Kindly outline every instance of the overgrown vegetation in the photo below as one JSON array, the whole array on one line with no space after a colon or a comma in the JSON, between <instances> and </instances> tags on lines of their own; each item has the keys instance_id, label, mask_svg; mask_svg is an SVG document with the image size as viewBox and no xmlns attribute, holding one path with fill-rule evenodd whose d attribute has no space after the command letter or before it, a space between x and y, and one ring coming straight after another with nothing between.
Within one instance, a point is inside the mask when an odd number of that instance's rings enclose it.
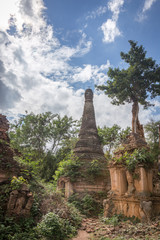
<instances>
[{"instance_id":1,"label":"overgrown vegetation","mask_svg":"<svg viewBox=\"0 0 160 240\"><path fill-rule=\"evenodd\" d=\"M102 217L101 220L102 222L108 225L113 225L114 227L116 226L123 221L123 222L128 221L129 221L134 224L139 223L140 221L139 219L133 216L134 217L127 217L122 214L116 214L111 217L110 218L106 217Z\"/></svg>"},{"instance_id":2,"label":"overgrown vegetation","mask_svg":"<svg viewBox=\"0 0 160 240\"><path fill-rule=\"evenodd\" d=\"M71 181L72 182L76 180L76 178L81 176L80 169L82 165L82 162L75 156L73 152L72 152L68 154L67 154L65 158L60 162L59 162L57 170L55 172L54 178L56 181L62 176L69 177Z\"/></svg>"},{"instance_id":3,"label":"overgrown vegetation","mask_svg":"<svg viewBox=\"0 0 160 240\"><path fill-rule=\"evenodd\" d=\"M49 194L42 185L40 185L32 179L28 186L34 195L34 202L32 207L30 217L16 216L7 216L6 213L7 204L9 199L10 192L15 189L18 190L20 189L22 184L26 183L25 179L22 176L17 178L13 177L12 181L0 187L0 240L29 240L44 239L48 240L52 239L61 240L69 239L76 234L77 230L81 224L82 219L80 214L76 208L72 205L68 203L62 198L60 194L55 192Z\"/></svg>"},{"instance_id":4,"label":"overgrown vegetation","mask_svg":"<svg viewBox=\"0 0 160 240\"><path fill-rule=\"evenodd\" d=\"M102 205L103 200L106 196L106 194L102 192L98 192L100 193L90 193L82 194L76 193L70 196L68 200L70 202L84 215L88 217L90 217L97 216L103 212L103 203Z\"/></svg>"},{"instance_id":5,"label":"overgrown vegetation","mask_svg":"<svg viewBox=\"0 0 160 240\"><path fill-rule=\"evenodd\" d=\"M121 163L131 172L133 172L138 164L144 164L142 165L148 168L152 165L153 165L154 161L156 160L150 151L148 151L148 149L143 148L141 149L136 149L131 153L125 152L122 156L117 159L118 158L114 158L114 161L118 162L116 163Z\"/></svg>"},{"instance_id":6,"label":"overgrown vegetation","mask_svg":"<svg viewBox=\"0 0 160 240\"><path fill-rule=\"evenodd\" d=\"M20 117L20 119L13 124L11 126L9 134L11 141L11 145L16 149L22 154L19 160L25 164L30 167L30 171L37 176L44 179L46 181L53 181L53 176L57 167L58 163L64 159L66 155L70 152L74 145L76 141L79 127L79 122L74 120L70 117L65 116L61 117L57 114L53 114L50 112L47 112L40 114L28 113L24 116Z\"/></svg>"},{"instance_id":7,"label":"overgrown vegetation","mask_svg":"<svg viewBox=\"0 0 160 240\"><path fill-rule=\"evenodd\" d=\"M150 147L150 150L154 159L158 159L158 155L160 154L159 141L159 133L160 121L154 121L152 118L144 127L146 135L146 140Z\"/></svg>"},{"instance_id":8,"label":"overgrown vegetation","mask_svg":"<svg viewBox=\"0 0 160 240\"><path fill-rule=\"evenodd\" d=\"M126 127L126 129L122 129L121 127L116 124L115 124L111 127L109 127L105 126L100 128L99 126L98 129L98 134L100 138L101 144L103 145L105 152L109 155L111 155L113 151L118 145L122 144L124 140L125 140L127 135L129 135L131 131L130 127Z\"/></svg>"}]
</instances>

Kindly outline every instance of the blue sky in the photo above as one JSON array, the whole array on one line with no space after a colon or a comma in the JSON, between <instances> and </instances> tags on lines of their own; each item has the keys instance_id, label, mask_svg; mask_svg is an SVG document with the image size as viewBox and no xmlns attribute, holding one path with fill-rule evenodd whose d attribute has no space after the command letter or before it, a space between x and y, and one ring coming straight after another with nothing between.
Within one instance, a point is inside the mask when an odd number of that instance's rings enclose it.
<instances>
[{"instance_id":1,"label":"blue sky","mask_svg":"<svg viewBox=\"0 0 160 240\"><path fill-rule=\"evenodd\" d=\"M142 44L147 52L147 56L154 58L159 65L160 63L160 32L159 28L160 16L160 0L55 0L0 0L0 108L0 112L14 118L21 114L25 114L25 111L38 113L46 111L51 111L62 115L66 114L76 119L80 118L83 110L84 96L84 92L86 88L91 87L94 92L94 101L97 124L111 126L118 123L121 127L131 126L131 105L127 104L120 107L114 106L110 103L110 99L101 92L97 92L94 88L94 84L103 84L108 80L107 73L109 67L116 67L125 68L126 66L119 56L121 51L128 52L130 47L127 40L136 40L140 46ZM160 103L158 98L153 100L155 106L144 111L140 106L140 121L144 124L152 118L156 120L160 120Z\"/></svg>"}]
</instances>

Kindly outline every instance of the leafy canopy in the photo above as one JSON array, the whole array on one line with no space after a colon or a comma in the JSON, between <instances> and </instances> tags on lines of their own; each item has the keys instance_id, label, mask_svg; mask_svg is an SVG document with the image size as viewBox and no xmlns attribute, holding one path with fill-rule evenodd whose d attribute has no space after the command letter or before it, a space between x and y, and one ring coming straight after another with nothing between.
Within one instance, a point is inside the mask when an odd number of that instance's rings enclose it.
<instances>
[{"instance_id":1,"label":"leafy canopy","mask_svg":"<svg viewBox=\"0 0 160 240\"><path fill-rule=\"evenodd\" d=\"M154 121L152 118L144 127L145 130L147 143L149 144L150 148L150 150L152 154L154 157L154 159L157 159L159 154L160 154L159 141L159 133L160 121Z\"/></svg>"},{"instance_id":2,"label":"leafy canopy","mask_svg":"<svg viewBox=\"0 0 160 240\"><path fill-rule=\"evenodd\" d=\"M128 127L125 129L121 129L121 127L116 124L115 123L112 127L108 127L104 126L103 128L98 127L98 134L100 138L101 144L105 147L109 154L120 144L121 144L126 137L130 132L131 131L130 127Z\"/></svg>"},{"instance_id":3,"label":"leafy canopy","mask_svg":"<svg viewBox=\"0 0 160 240\"><path fill-rule=\"evenodd\" d=\"M120 54L122 59L130 66L127 69L109 68L108 75L109 79L105 85L97 86L98 89L102 90L112 99L112 103L116 105L125 104L125 102L131 103L132 102L138 102L146 108L151 105L151 104L148 98L153 98L158 95L160 95L160 68L152 58L146 58L146 52L141 44L141 46L137 46L137 42L130 40L129 42L131 47L128 53L121 52Z\"/></svg>"},{"instance_id":4,"label":"leafy canopy","mask_svg":"<svg viewBox=\"0 0 160 240\"><path fill-rule=\"evenodd\" d=\"M32 173L39 174L47 181L51 180L54 173L57 168L58 163L65 158L65 157L70 151L76 140L79 124L79 122L75 121L70 117L65 116L61 117L57 114L53 114L50 112L45 112L37 115L33 113L27 114L11 125L10 133L11 143L14 148L19 150L23 155L22 161L33 169Z\"/></svg>"}]
</instances>

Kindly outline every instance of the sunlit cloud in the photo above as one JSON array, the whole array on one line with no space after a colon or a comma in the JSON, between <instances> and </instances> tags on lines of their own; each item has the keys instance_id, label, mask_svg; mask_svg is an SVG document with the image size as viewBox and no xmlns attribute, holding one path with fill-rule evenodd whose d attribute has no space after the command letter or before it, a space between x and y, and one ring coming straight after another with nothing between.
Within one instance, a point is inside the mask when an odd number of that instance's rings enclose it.
<instances>
[{"instance_id":1,"label":"sunlit cloud","mask_svg":"<svg viewBox=\"0 0 160 240\"><path fill-rule=\"evenodd\" d=\"M95 10L89 13L88 14L86 18L86 20L91 19L95 19L95 18L100 16L104 14L104 12L105 14L107 10L107 6L101 6L99 7Z\"/></svg>"},{"instance_id":2,"label":"sunlit cloud","mask_svg":"<svg viewBox=\"0 0 160 240\"><path fill-rule=\"evenodd\" d=\"M137 20L141 22L142 21L147 18L146 11L147 13L148 9L149 11L152 6L157 0L145 0L143 7L139 12L138 15Z\"/></svg>"},{"instance_id":3,"label":"sunlit cloud","mask_svg":"<svg viewBox=\"0 0 160 240\"><path fill-rule=\"evenodd\" d=\"M103 42L108 43L114 42L115 38L121 35L121 33L117 26L117 24L120 12L122 7L124 3L124 0L112 0L108 2L108 8L113 14L111 19L107 19L107 21L102 24L101 29L102 30L104 35L103 40Z\"/></svg>"}]
</instances>

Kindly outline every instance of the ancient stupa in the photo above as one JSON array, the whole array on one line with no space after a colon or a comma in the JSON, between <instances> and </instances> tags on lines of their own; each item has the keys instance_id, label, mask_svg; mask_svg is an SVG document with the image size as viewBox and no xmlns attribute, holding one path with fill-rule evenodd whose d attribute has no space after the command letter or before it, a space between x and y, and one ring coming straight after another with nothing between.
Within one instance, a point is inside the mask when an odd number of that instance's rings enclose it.
<instances>
[{"instance_id":1,"label":"ancient stupa","mask_svg":"<svg viewBox=\"0 0 160 240\"><path fill-rule=\"evenodd\" d=\"M107 162L104 156L103 150L100 142L96 125L95 115L93 103L93 93L91 89L87 89L85 92L85 100L81 126L79 134L79 139L74 149L74 153L76 158L78 157L79 161L83 164L79 171L79 175L74 182L70 181L70 178L62 177L59 180L58 185L58 189L63 189L66 197L69 197L72 193L77 192L75 193L84 192L92 192L107 191L110 187L110 183L109 174L107 168ZM91 176L87 175L89 169L94 161L96 161L97 167L99 170L100 175L93 174L94 178Z\"/></svg>"},{"instance_id":2,"label":"ancient stupa","mask_svg":"<svg viewBox=\"0 0 160 240\"><path fill-rule=\"evenodd\" d=\"M79 135L79 140L76 145L74 151L76 155L80 158L82 158L89 161L90 160L97 159L103 161L105 160L103 151L102 147L100 143L97 129L96 124L95 115L93 103L93 93L91 89L87 89L85 92L85 101L82 119L82 122Z\"/></svg>"}]
</instances>

